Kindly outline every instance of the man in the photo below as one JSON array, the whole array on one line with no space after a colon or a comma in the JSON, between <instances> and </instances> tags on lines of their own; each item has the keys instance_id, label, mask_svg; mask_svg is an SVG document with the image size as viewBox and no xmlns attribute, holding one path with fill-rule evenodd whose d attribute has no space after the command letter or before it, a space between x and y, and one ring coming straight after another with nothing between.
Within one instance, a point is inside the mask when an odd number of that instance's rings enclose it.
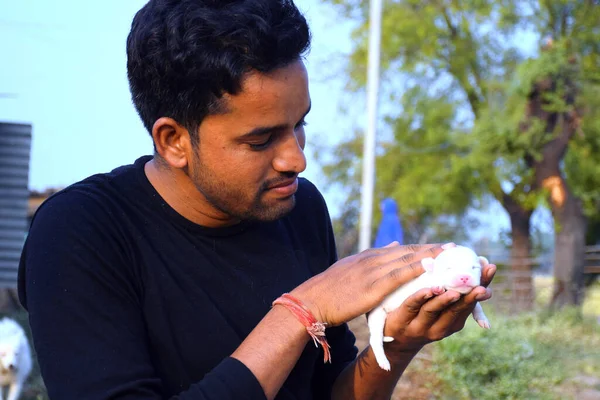
<instances>
[{"instance_id":1,"label":"man","mask_svg":"<svg viewBox=\"0 0 600 400\"><path fill-rule=\"evenodd\" d=\"M422 346L460 330L476 301L492 296L483 286L461 299L455 291L434 297L429 289L419 292L388 318L385 335L396 339L385 347L393 366L392 372L381 371L369 349L357 357L354 339L345 322L371 311L392 290L423 272L419 260L441 253L441 245L404 247L394 244L337 261L333 234L324 199L311 183L297 176L306 168L304 122L311 105L302 53L310 46L308 25L291 0L152 0L136 14L127 43L128 73L133 101L154 142L155 153L106 174L95 175L71 186L46 201L35 215L21 261L19 287L21 301L28 311L41 371L51 399L388 399L402 372ZM307 329L307 319L326 324L327 343L315 348ZM287 292L309 311L306 321L295 307L272 303ZM323 363L323 350L329 344L332 362ZM482 273L488 284L494 272L493 266Z\"/></svg>"}]
</instances>

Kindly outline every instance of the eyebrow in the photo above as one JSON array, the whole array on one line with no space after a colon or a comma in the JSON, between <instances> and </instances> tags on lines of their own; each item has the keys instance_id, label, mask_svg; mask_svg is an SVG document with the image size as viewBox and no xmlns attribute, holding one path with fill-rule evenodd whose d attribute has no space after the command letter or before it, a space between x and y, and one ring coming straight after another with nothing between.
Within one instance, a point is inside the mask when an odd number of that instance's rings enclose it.
<instances>
[{"instance_id":1,"label":"eyebrow","mask_svg":"<svg viewBox=\"0 0 600 400\"><path fill-rule=\"evenodd\" d=\"M263 136L263 135L278 131L284 130L288 126L284 124L279 124L279 125L259 127L252 129L252 130L241 135L236 139L240 140L247 139L253 137ZM306 111L300 120L301 121L308 115L311 110L312 102L308 107Z\"/></svg>"}]
</instances>

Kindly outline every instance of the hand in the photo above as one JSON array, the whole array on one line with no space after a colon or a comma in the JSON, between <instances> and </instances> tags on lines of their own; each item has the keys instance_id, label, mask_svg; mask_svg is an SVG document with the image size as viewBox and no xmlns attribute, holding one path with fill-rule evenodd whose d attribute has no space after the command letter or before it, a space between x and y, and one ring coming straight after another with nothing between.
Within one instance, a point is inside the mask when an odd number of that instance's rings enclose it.
<instances>
[{"instance_id":1,"label":"hand","mask_svg":"<svg viewBox=\"0 0 600 400\"><path fill-rule=\"evenodd\" d=\"M461 297L460 293L450 290L438 296L434 294L431 288L423 289L411 296L399 307L387 316L384 335L393 337L394 341L386 345L386 353L393 362L394 352L404 357L403 353L419 351L425 344L445 338L461 330L472 312L477 302L488 300L493 295L488 287L496 273L496 265L488 264L482 270L481 286L476 287L468 294Z\"/></svg>"},{"instance_id":2,"label":"hand","mask_svg":"<svg viewBox=\"0 0 600 400\"><path fill-rule=\"evenodd\" d=\"M340 260L325 271L313 277L292 291L291 294L303 302L312 312L317 320L325 323L329 326L336 326L353 319L371 310L383 301L384 297L400 286L422 274L424 270L421 264L422 259L428 257L436 257L444 250L440 244L402 246L395 242L383 248L366 250L360 253ZM450 244L443 247L454 246Z\"/></svg>"}]
</instances>

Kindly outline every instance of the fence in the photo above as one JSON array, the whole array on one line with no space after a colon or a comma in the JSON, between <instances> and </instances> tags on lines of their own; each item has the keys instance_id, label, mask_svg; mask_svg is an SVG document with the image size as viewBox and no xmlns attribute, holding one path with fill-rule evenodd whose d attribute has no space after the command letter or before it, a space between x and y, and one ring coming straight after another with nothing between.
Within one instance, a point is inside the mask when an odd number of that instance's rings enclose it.
<instances>
[{"instance_id":1,"label":"fence","mask_svg":"<svg viewBox=\"0 0 600 400\"><path fill-rule=\"evenodd\" d=\"M490 303L502 313L518 313L525 310L545 309L549 304L554 291L553 266L553 254L549 252L536 257L511 260L508 252L490 253L480 252L499 266L492 286L494 295ZM600 276L600 245L595 246L587 246L584 257L584 279L587 286ZM518 263L515 269L511 264Z\"/></svg>"}]
</instances>

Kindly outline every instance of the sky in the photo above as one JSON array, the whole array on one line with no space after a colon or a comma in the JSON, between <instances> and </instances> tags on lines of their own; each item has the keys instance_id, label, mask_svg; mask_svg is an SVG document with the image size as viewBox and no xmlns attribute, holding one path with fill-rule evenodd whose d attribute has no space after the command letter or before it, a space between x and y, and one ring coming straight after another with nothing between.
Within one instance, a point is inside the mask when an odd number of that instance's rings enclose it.
<instances>
[{"instance_id":1,"label":"sky","mask_svg":"<svg viewBox=\"0 0 600 400\"><path fill-rule=\"evenodd\" d=\"M130 163L140 156L152 152L151 138L143 127L131 102L126 73L125 43L133 16L147 0L106 0L99 2L75 0L0 0L0 52L3 60L0 64L0 93L8 93L9 97L0 97L0 121L30 123L33 127L29 185L32 190L63 187L96 173L109 171L117 166ZM318 0L297 0L296 4L305 13L313 34L312 48L306 60L310 81L312 110L307 118L308 166L303 175L320 187L328 203L332 216L337 216L344 193L328 189L317 164L312 157L310 142L331 147L359 126L366 126L365 97L361 94L349 95L344 89L345 80L343 58L351 49L350 34L354 23L342 19L335 8ZM491 225L484 223L483 230L490 229L495 232L508 226L508 221L501 208L490 212L502 217ZM339 108L350 105L358 112L344 113Z\"/></svg>"},{"instance_id":2,"label":"sky","mask_svg":"<svg viewBox=\"0 0 600 400\"><path fill-rule=\"evenodd\" d=\"M100 2L73 0L48 1L44 0L0 0L0 53L5 61L0 64L0 93L9 93L9 97L0 97L0 121L33 123L30 177L30 188L34 190L62 187L95 173L107 171L117 166L134 161L139 155L152 153L151 140L141 123L131 102L126 75L125 41L134 15L146 0L107 0ZM339 140L351 125L350 119L337 112L343 93L341 74L332 74L330 60L339 59L339 54L350 51L350 23L338 23L332 28L330 22L337 14L332 8L316 0L301 0L296 3L305 12L313 31L314 39L311 52L307 55L307 66L311 80L311 95L313 102L313 110L308 118L307 134L315 133L322 142L333 143ZM310 179L320 181L318 166L309 160L309 167L304 175ZM341 72L342 64L336 63Z\"/></svg>"}]
</instances>

